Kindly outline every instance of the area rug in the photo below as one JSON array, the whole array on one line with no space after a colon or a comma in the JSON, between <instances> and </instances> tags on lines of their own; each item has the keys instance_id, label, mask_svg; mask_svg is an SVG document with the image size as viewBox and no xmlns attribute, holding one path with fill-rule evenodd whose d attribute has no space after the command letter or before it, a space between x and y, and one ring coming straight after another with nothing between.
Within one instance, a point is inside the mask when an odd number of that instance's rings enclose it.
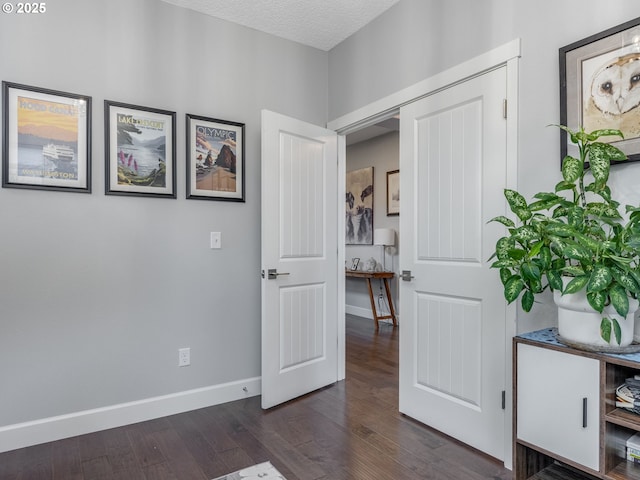
<instances>
[{"instance_id":1,"label":"area rug","mask_svg":"<svg viewBox=\"0 0 640 480\"><path fill-rule=\"evenodd\" d=\"M269 462L266 462L242 469L236 472L219 477L212 480L286 480L284 476Z\"/></svg>"}]
</instances>

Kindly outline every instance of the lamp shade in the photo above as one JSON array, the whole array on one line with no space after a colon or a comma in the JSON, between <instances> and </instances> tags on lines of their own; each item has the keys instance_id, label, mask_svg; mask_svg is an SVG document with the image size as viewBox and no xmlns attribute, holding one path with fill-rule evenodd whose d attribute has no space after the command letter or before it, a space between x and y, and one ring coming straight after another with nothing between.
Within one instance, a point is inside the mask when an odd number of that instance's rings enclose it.
<instances>
[{"instance_id":1,"label":"lamp shade","mask_svg":"<svg viewBox=\"0 0 640 480\"><path fill-rule=\"evenodd\" d=\"M374 245L380 245L389 246L394 245L395 241L395 230L388 228L374 229Z\"/></svg>"}]
</instances>

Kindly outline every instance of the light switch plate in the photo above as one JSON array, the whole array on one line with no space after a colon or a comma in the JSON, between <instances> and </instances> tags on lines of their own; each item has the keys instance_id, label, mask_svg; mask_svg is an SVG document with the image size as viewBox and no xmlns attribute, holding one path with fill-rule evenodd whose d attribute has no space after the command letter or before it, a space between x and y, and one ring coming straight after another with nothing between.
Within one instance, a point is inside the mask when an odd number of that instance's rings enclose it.
<instances>
[{"instance_id":1,"label":"light switch plate","mask_svg":"<svg viewBox=\"0 0 640 480\"><path fill-rule=\"evenodd\" d=\"M211 232L210 237L210 248L213 249L220 249L221 247L221 232Z\"/></svg>"}]
</instances>

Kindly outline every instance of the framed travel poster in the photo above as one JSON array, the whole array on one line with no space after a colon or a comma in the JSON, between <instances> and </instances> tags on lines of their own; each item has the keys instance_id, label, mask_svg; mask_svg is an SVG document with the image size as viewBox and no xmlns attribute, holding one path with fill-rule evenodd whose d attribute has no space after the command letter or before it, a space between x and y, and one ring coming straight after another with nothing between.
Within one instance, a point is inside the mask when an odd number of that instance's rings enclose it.
<instances>
[{"instance_id":1,"label":"framed travel poster","mask_svg":"<svg viewBox=\"0 0 640 480\"><path fill-rule=\"evenodd\" d=\"M187 175L186 196L190 199L221 200L226 201L245 202L244 124L187 114L186 119L187 157Z\"/></svg>"},{"instance_id":2,"label":"framed travel poster","mask_svg":"<svg viewBox=\"0 0 640 480\"><path fill-rule=\"evenodd\" d=\"M2 187L52 190L87 193L91 191L90 131L91 127L91 97L2 81L3 93L3 153L2 164L3 176Z\"/></svg>"},{"instance_id":3,"label":"framed travel poster","mask_svg":"<svg viewBox=\"0 0 640 480\"><path fill-rule=\"evenodd\" d=\"M176 183L175 112L108 101L105 101L105 166L106 180L105 193L109 195L126 195L176 198Z\"/></svg>"}]
</instances>

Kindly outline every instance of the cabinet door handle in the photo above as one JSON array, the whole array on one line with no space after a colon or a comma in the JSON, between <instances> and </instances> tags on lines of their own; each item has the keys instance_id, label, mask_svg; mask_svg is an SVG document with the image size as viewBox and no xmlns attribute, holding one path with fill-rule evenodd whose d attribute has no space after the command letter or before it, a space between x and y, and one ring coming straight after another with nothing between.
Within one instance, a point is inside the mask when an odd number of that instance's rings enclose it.
<instances>
[{"instance_id":1,"label":"cabinet door handle","mask_svg":"<svg viewBox=\"0 0 640 480\"><path fill-rule=\"evenodd\" d=\"M587 428L587 397L584 397L583 400L583 405L582 426L583 428Z\"/></svg>"}]
</instances>

